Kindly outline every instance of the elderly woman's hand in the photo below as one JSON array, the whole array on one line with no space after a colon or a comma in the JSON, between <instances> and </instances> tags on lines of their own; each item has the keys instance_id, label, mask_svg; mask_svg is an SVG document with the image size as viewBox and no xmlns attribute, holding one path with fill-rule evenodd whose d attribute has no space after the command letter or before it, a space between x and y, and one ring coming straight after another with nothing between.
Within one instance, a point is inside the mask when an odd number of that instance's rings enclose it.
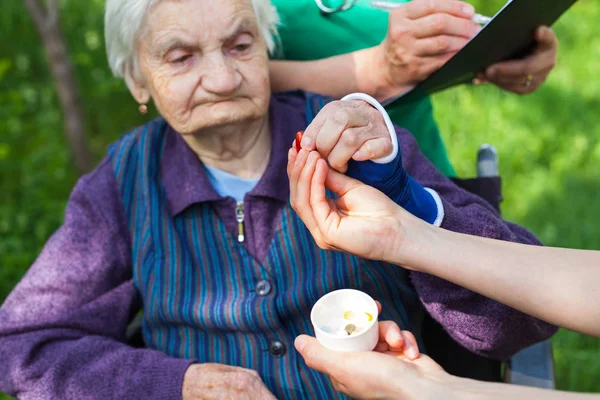
<instances>
[{"instance_id":1,"label":"elderly woman's hand","mask_svg":"<svg viewBox=\"0 0 600 400\"><path fill-rule=\"evenodd\" d=\"M302 148L309 151L317 150L330 166L340 172L346 172L349 160L364 161L384 157L392 152L392 142L389 131L380 112L363 100L341 100L328 103L316 116L305 131L301 143Z\"/></svg>"},{"instance_id":2,"label":"elderly woman's hand","mask_svg":"<svg viewBox=\"0 0 600 400\"><path fill-rule=\"evenodd\" d=\"M403 356L373 352L348 353L331 351L323 347L313 338L303 335L297 338L295 344L296 348L304 358L308 366L329 376L337 390L357 399L451 399L453 393L450 384L455 378L448 374L429 357L422 355L414 361L409 361Z\"/></svg>"},{"instance_id":3,"label":"elderly woman's hand","mask_svg":"<svg viewBox=\"0 0 600 400\"><path fill-rule=\"evenodd\" d=\"M216 364L207 363L203 364L192 364L185 373L182 391L182 400L189 400L213 398L259 399L274 400L276 399L266 387L256 371L246 369L222 364Z\"/></svg>"},{"instance_id":4,"label":"elderly woman's hand","mask_svg":"<svg viewBox=\"0 0 600 400\"><path fill-rule=\"evenodd\" d=\"M484 73L478 74L475 83L480 83L491 82L508 91L520 94L524 94L533 92L544 82L556 63L558 44L558 40L554 32L548 27L539 27L535 34L537 45L530 55L520 60L513 60L500 63L488 67Z\"/></svg>"},{"instance_id":5,"label":"elderly woman's hand","mask_svg":"<svg viewBox=\"0 0 600 400\"><path fill-rule=\"evenodd\" d=\"M290 179L290 200L292 206L310 231L319 247L328 250L333 249L348 252L371 260L383 260L403 265L406 260L401 257L409 255L415 237L419 237L430 229L430 225L415 217L397 205L381 192L354 179L332 170L316 151L310 152L302 149L299 153L293 148L289 150L287 171ZM335 201L326 197L325 186L340 197Z\"/></svg>"}]
</instances>

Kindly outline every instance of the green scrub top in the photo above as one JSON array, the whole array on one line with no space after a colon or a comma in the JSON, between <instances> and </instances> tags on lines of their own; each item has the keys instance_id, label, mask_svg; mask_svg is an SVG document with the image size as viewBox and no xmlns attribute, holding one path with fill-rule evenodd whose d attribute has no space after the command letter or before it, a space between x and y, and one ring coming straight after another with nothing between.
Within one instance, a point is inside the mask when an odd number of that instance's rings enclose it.
<instances>
[{"instance_id":1,"label":"green scrub top","mask_svg":"<svg viewBox=\"0 0 600 400\"><path fill-rule=\"evenodd\" d=\"M275 57L290 60L310 60L326 58L374 46L380 43L386 37L388 22L388 12L373 9L369 6L370 0L359 0L350 10L336 13L326 16L322 15L314 0L272 0L279 13L281 20L279 30L281 45ZM447 176L454 177L455 173L449 159L433 116L433 109L429 97L406 105L398 104L387 107L387 111L395 124L409 130L416 138L422 151L439 170ZM324 5L340 4L339 0L325 1Z\"/></svg>"}]
</instances>

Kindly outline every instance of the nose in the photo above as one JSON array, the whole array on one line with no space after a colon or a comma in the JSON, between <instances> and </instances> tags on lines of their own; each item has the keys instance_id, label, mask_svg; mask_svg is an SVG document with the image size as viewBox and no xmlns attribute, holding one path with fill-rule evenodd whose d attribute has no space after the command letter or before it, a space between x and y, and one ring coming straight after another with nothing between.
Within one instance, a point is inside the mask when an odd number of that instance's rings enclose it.
<instances>
[{"instance_id":1,"label":"nose","mask_svg":"<svg viewBox=\"0 0 600 400\"><path fill-rule=\"evenodd\" d=\"M228 60L223 54L212 54L206 58L206 63L204 66L206 72L202 79L202 87L208 92L220 96L227 96L233 94L239 87L242 81L242 77L232 60Z\"/></svg>"}]
</instances>

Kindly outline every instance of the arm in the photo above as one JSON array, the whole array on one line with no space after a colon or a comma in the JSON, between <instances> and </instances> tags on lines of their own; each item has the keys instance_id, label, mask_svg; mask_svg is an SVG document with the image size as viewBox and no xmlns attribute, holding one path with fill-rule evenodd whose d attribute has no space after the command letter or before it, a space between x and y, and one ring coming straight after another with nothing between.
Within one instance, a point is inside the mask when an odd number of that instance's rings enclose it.
<instances>
[{"instance_id":1,"label":"arm","mask_svg":"<svg viewBox=\"0 0 600 400\"><path fill-rule=\"evenodd\" d=\"M24 398L116 398L141 399L150 398L181 399L183 378L191 361L169 357L157 351L132 349L124 344L126 326L140 307L140 297L132 281L130 240L115 180L109 162L105 161L91 174L81 179L74 190L68 204L63 225L48 242L37 260L0 308L0 384L0 390Z\"/></svg>"},{"instance_id":2,"label":"arm","mask_svg":"<svg viewBox=\"0 0 600 400\"><path fill-rule=\"evenodd\" d=\"M525 387L516 385L483 382L451 376L431 359L424 355L410 363L407 360L373 352L345 353L332 351L320 345L316 339L303 335L296 339L295 346L309 367L326 374L336 383L336 388L349 396L356 398L371 398L375 392L381 398L467 400L539 399L556 400L574 400L599 399L600 395L574 393Z\"/></svg>"},{"instance_id":3,"label":"arm","mask_svg":"<svg viewBox=\"0 0 600 400\"><path fill-rule=\"evenodd\" d=\"M350 53L312 61L299 61L273 60L269 63L271 87L273 92L282 92L300 89L325 95L334 98L340 98L349 93L356 92L366 93L381 101L399 93L409 90L412 86L408 83L401 83L394 89L382 81L381 68L375 67L375 63L382 65L386 62L382 57L382 53L378 46Z\"/></svg>"},{"instance_id":4,"label":"arm","mask_svg":"<svg viewBox=\"0 0 600 400\"><path fill-rule=\"evenodd\" d=\"M553 326L526 315L507 306L430 274L419 272L412 272L412 280L426 308L435 319L442 324L452 337L471 351L493 358L506 359L521 349L551 336L557 330ZM404 130L398 130L406 172L421 184L436 191L441 197L445 215L441 227L447 230L471 235L521 243L540 245L535 236L522 227L503 221L493 208L480 198L462 190L441 174L423 155L411 134ZM457 258L463 253L457 251Z\"/></svg>"},{"instance_id":5,"label":"arm","mask_svg":"<svg viewBox=\"0 0 600 400\"><path fill-rule=\"evenodd\" d=\"M412 254L406 263L413 269L425 272L453 282L541 319L589 335L600 337L600 292L597 288L597 283L600 279L600 252L529 246L458 234L446 230L436 229L428 233L428 240L420 242L426 249L418 254Z\"/></svg>"},{"instance_id":6,"label":"arm","mask_svg":"<svg viewBox=\"0 0 600 400\"><path fill-rule=\"evenodd\" d=\"M376 46L346 54L313 61L272 61L270 65L271 71L271 84L274 92L301 89L323 94L335 98L340 98L345 94L357 91L367 93L381 101L406 91L438 69L470 40L480 28L470 20L475 9L467 3L459 1L435 0L415 0L397 7L389 14L388 31L384 40ZM307 36L307 41L324 39ZM353 21L344 21L344 24L352 24ZM348 40L353 40L349 31ZM310 41L305 46L311 46Z\"/></svg>"}]
</instances>

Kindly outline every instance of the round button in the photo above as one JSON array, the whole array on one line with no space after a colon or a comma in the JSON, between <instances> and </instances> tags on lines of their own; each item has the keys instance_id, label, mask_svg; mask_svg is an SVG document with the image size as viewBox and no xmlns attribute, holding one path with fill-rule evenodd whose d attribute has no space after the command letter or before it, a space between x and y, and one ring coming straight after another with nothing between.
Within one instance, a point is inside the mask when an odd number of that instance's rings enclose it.
<instances>
[{"instance_id":1,"label":"round button","mask_svg":"<svg viewBox=\"0 0 600 400\"><path fill-rule=\"evenodd\" d=\"M261 296L265 296L271 292L272 288L272 286L270 282L266 280L262 280L258 282L256 286L256 290L257 294Z\"/></svg>"},{"instance_id":2,"label":"round button","mask_svg":"<svg viewBox=\"0 0 600 400\"><path fill-rule=\"evenodd\" d=\"M278 357L282 357L286 352L286 347L282 342L275 340L270 343L269 347L269 351L273 356Z\"/></svg>"}]
</instances>

